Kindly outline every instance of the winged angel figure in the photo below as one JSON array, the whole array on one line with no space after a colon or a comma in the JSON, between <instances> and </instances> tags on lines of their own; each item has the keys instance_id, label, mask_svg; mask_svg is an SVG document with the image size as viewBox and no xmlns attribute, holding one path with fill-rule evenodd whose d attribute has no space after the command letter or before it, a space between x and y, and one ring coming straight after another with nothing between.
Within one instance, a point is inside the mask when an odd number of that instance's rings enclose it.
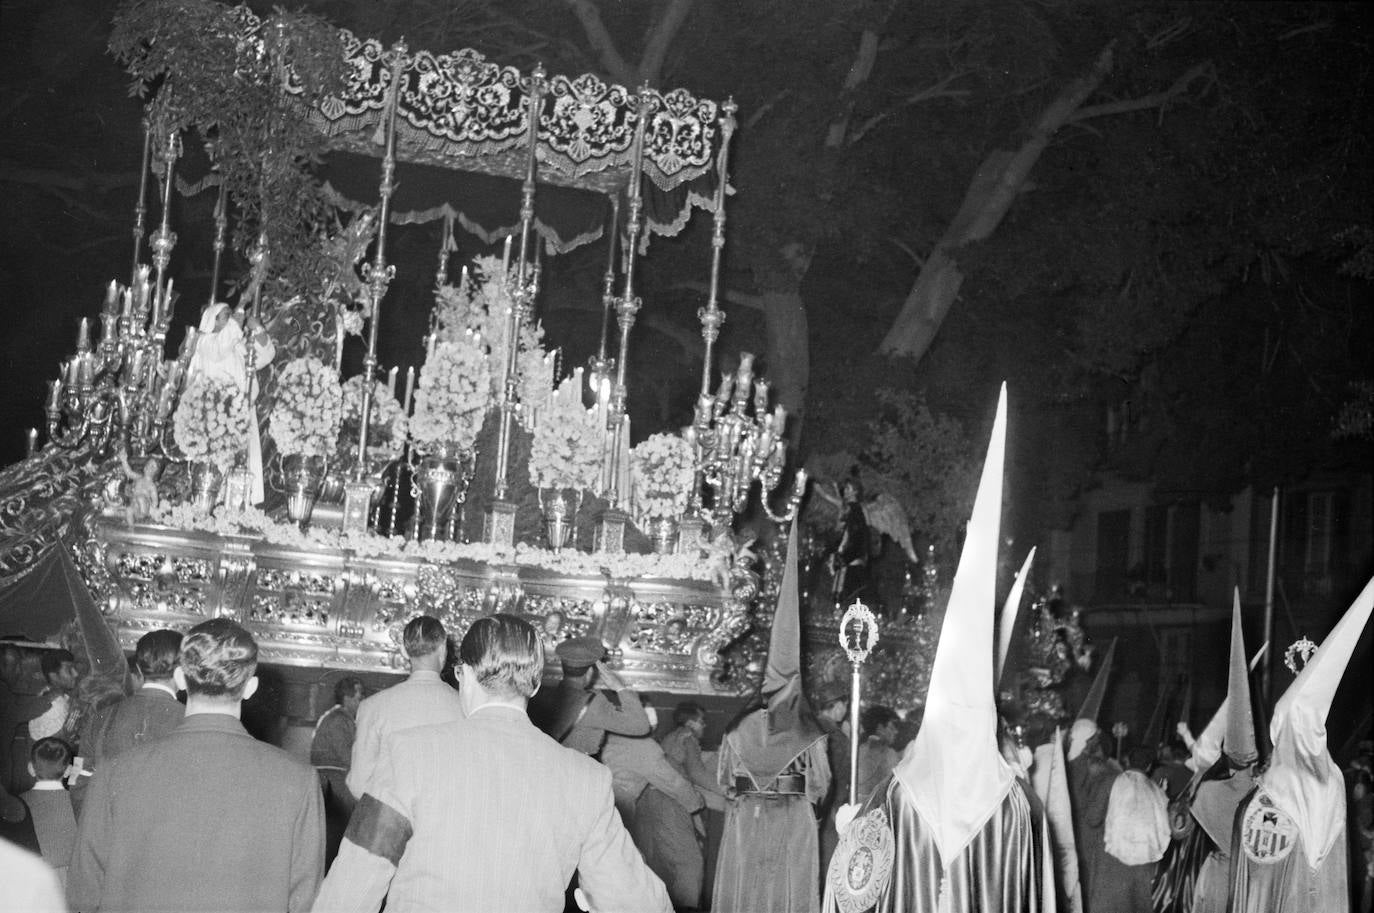
<instances>
[{"instance_id":1,"label":"winged angel figure","mask_svg":"<svg viewBox=\"0 0 1374 913\"><path fill-rule=\"evenodd\" d=\"M859 479L851 477L839 483L818 482L813 489L824 501L836 508L835 530L838 535L827 559L832 578L832 597L837 605L845 605L860 595L867 586L870 561L880 553L883 535L893 539L902 549L908 560L914 563L920 561L913 546L908 515L898 499L888 492L880 492L866 499Z\"/></svg>"}]
</instances>

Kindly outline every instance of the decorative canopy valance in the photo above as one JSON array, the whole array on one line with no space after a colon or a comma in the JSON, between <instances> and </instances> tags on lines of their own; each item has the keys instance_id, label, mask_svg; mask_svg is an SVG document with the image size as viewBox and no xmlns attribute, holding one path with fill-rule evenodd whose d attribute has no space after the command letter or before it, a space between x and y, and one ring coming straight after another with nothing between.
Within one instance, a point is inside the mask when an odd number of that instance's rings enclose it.
<instances>
[{"instance_id":1,"label":"decorative canopy valance","mask_svg":"<svg viewBox=\"0 0 1374 913\"><path fill-rule=\"evenodd\" d=\"M529 131L530 97L536 78L540 78L536 152L540 188L536 227L552 251L565 251L601 237L609 196L624 193L634 170L633 139L641 115L647 118L642 166L646 234L676 235L689 219L693 208L714 210L722 136L720 104L682 90L637 92L589 74L537 76L495 63L473 49L450 52L408 51L399 75L396 120L397 191L391 205L391 222L407 225L450 217L487 242L507 234L517 222ZM349 69L345 91L305 107L305 117L321 131L336 154L327 157L320 173L336 203L356 210L376 205L383 118L388 105L394 52L377 40L339 30ZM263 21L245 6L234 8L244 53L264 52ZM183 162L179 185L186 194L200 191L214 182L207 172ZM284 82L287 93L303 97L304 89L287 66Z\"/></svg>"}]
</instances>

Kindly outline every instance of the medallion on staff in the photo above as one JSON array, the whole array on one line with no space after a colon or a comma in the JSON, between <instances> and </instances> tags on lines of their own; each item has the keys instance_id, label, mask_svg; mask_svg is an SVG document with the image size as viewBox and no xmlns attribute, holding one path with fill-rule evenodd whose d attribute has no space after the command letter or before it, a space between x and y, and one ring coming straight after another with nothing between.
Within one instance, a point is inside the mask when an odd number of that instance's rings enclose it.
<instances>
[{"instance_id":1,"label":"medallion on staff","mask_svg":"<svg viewBox=\"0 0 1374 913\"><path fill-rule=\"evenodd\" d=\"M839 641L852 666L850 713L851 726L849 804L857 804L857 777L859 742L859 728L861 667L878 641L878 627L876 619L870 608L857 598L846 610L842 618L839 631Z\"/></svg>"}]
</instances>

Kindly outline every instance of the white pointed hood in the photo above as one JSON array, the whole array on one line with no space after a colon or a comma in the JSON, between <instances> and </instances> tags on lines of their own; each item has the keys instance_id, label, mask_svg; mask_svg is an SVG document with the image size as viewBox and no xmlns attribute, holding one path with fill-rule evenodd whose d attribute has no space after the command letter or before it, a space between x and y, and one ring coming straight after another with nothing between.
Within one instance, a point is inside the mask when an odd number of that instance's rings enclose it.
<instances>
[{"instance_id":1,"label":"white pointed hood","mask_svg":"<svg viewBox=\"0 0 1374 913\"><path fill-rule=\"evenodd\" d=\"M1256 758L1253 712L1251 708L1248 676L1265 652L1268 643L1259 650L1246 666L1245 659L1242 626L1239 588L1234 591L1230 663L1228 674L1228 694L1193 744L1189 766L1197 773L1205 772L1220 758L1224 743L1232 743L1227 754L1236 760L1250 762ZM1230 708L1236 706L1238 694L1244 694L1240 700L1244 708L1234 717ZM1248 748L1242 745L1248 730Z\"/></svg>"},{"instance_id":2,"label":"white pointed hood","mask_svg":"<svg viewBox=\"0 0 1374 913\"><path fill-rule=\"evenodd\" d=\"M1273 750L1269 769L1260 777L1260 789L1297 824L1310 866L1317 868L1345 829L1347 811L1344 780L1327 747L1325 721L1335 693L1374 605L1374 579L1370 580L1277 704L1270 726Z\"/></svg>"},{"instance_id":3,"label":"white pointed hood","mask_svg":"<svg viewBox=\"0 0 1374 913\"><path fill-rule=\"evenodd\" d=\"M1032 547L1014 581L1002 609L999 619L995 675L996 683L1000 684L1008 654L1028 574L1037 550Z\"/></svg>"},{"instance_id":4,"label":"white pointed hood","mask_svg":"<svg viewBox=\"0 0 1374 913\"><path fill-rule=\"evenodd\" d=\"M924 823L931 828L943 867L949 867L1007 797L1016 776L1000 755L997 737L997 717L993 689L993 662L996 572L1006 435L1006 388L1003 384L984 467L958 568L954 578L934 659L921 729L894 770Z\"/></svg>"}]
</instances>

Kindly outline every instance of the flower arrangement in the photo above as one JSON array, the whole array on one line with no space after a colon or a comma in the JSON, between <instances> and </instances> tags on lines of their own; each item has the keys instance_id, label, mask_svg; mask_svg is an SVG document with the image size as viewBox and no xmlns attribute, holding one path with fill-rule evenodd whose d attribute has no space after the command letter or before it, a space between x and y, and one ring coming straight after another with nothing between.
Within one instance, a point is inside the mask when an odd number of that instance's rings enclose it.
<instances>
[{"instance_id":1,"label":"flower arrangement","mask_svg":"<svg viewBox=\"0 0 1374 913\"><path fill-rule=\"evenodd\" d=\"M692 446L680 435L661 433L649 437L631 450L631 474L637 520L676 519L685 512L694 478L694 460Z\"/></svg>"},{"instance_id":2,"label":"flower arrangement","mask_svg":"<svg viewBox=\"0 0 1374 913\"><path fill-rule=\"evenodd\" d=\"M333 451L339 432L343 409L343 394L334 369L311 355L297 358L286 364L278 375L274 403L270 412L269 431L282 455L325 456Z\"/></svg>"},{"instance_id":3,"label":"flower arrangement","mask_svg":"<svg viewBox=\"0 0 1374 913\"><path fill-rule=\"evenodd\" d=\"M532 482L538 488L562 488L591 489L596 485L601 469L602 431L597 421L595 410L589 411L582 406L577 381L570 377L547 399L538 424L533 431L528 471Z\"/></svg>"},{"instance_id":4,"label":"flower arrangement","mask_svg":"<svg viewBox=\"0 0 1374 913\"><path fill-rule=\"evenodd\" d=\"M191 377L182 393L172 418L174 441L184 456L190 460L211 463L224 472L231 468L239 452L246 446L251 417L248 399L235 385L217 383L199 374Z\"/></svg>"},{"instance_id":5,"label":"flower arrangement","mask_svg":"<svg viewBox=\"0 0 1374 913\"><path fill-rule=\"evenodd\" d=\"M435 344L432 358L427 360L419 377L419 388L415 394L415 406L409 429L410 437L419 452L424 453L442 445L451 444L463 449L472 448L492 398L489 364L481 341L473 334L462 334L452 341L441 341Z\"/></svg>"},{"instance_id":6,"label":"flower arrangement","mask_svg":"<svg viewBox=\"0 0 1374 913\"><path fill-rule=\"evenodd\" d=\"M369 446L381 449L393 455L399 454L404 444L408 429L408 419L389 385L380 381L374 381L373 398L370 414L368 440ZM356 447L360 429L363 375L356 375L342 385L343 407L337 449L343 454Z\"/></svg>"},{"instance_id":7,"label":"flower arrangement","mask_svg":"<svg viewBox=\"0 0 1374 913\"><path fill-rule=\"evenodd\" d=\"M497 401L502 393L501 387L507 353L507 339L511 300L503 282L499 257L480 257L474 260L472 271L466 270L458 283L441 287L436 294L435 317L437 342L459 342L471 337L479 340L488 359L492 398ZM529 403L542 402L553 385L553 365L544 348L542 324L524 325L520 331L517 358L519 377L518 395L521 401Z\"/></svg>"}]
</instances>

